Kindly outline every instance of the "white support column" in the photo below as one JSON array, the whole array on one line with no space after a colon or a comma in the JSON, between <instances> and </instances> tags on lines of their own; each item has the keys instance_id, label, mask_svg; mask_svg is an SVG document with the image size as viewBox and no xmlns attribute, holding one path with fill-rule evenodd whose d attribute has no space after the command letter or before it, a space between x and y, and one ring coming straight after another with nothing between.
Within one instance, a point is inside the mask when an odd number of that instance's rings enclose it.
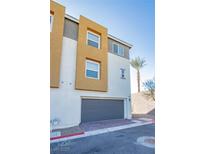
<instances>
[{"instance_id":1,"label":"white support column","mask_svg":"<svg viewBox=\"0 0 205 154\"><path fill-rule=\"evenodd\" d=\"M132 118L131 107L131 100L129 96L127 99L127 119L131 119Z\"/></svg>"},{"instance_id":2,"label":"white support column","mask_svg":"<svg viewBox=\"0 0 205 154\"><path fill-rule=\"evenodd\" d=\"M131 102L129 97L128 97L124 99L124 118L127 119L131 119L132 118L131 111Z\"/></svg>"},{"instance_id":3,"label":"white support column","mask_svg":"<svg viewBox=\"0 0 205 154\"><path fill-rule=\"evenodd\" d=\"M128 119L127 114L127 102L125 98L124 100L124 119Z\"/></svg>"}]
</instances>

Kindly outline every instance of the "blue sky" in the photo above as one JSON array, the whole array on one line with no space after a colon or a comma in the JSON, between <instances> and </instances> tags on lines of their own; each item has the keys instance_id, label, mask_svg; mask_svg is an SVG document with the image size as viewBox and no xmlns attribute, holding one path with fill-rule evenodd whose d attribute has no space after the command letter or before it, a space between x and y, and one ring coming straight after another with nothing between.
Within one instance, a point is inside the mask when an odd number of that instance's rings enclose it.
<instances>
[{"instance_id":1,"label":"blue sky","mask_svg":"<svg viewBox=\"0 0 205 154\"><path fill-rule=\"evenodd\" d=\"M55 0L60 3L66 7L66 13L79 19L80 14L88 18L95 21L100 24L108 28L108 33L117 37L127 42L132 43L133 47L130 52L131 58L138 56L146 59L147 64L141 71L141 77L142 81L153 78L155 74L154 75L155 65L155 48L155 30L154 32L155 26L155 7L154 0ZM131 87L132 93L137 91L136 72L135 70L131 68Z\"/></svg>"}]
</instances>

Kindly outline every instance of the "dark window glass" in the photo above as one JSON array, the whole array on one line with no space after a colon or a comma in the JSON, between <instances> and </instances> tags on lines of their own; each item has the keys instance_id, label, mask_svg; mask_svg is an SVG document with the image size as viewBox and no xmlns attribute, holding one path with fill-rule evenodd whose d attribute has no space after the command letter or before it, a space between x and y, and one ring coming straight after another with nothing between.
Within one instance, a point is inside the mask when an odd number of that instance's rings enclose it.
<instances>
[{"instance_id":1,"label":"dark window glass","mask_svg":"<svg viewBox=\"0 0 205 154\"><path fill-rule=\"evenodd\" d=\"M88 40L88 45L98 48L98 43L94 42L95 41Z\"/></svg>"},{"instance_id":2,"label":"dark window glass","mask_svg":"<svg viewBox=\"0 0 205 154\"><path fill-rule=\"evenodd\" d=\"M87 77L98 78L98 72L90 70L86 70L86 75Z\"/></svg>"},{"instance_id":3,"label":"dark window glass","mask_svg":"<svg viewBox=\"0 0 205 154\"><path fill-rule=\"evenodd\" d=\"M118 45L114 44L113 45L113 52L117 54L118 54Z\"/></svg>"}]
</instances>

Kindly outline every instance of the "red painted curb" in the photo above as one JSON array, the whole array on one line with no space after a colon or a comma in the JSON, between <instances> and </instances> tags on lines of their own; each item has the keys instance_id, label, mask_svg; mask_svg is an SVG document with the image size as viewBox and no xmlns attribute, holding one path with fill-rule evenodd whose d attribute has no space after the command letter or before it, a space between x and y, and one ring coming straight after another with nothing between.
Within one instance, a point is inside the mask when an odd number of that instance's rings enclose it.
<instances>
[{"instance_id":1,"label":"red painted curb","mask_svg":"<svg viewBox=\"0 0 205 154\"><path fill-rule=\"evenodd\" d=\"M61 139L62 138L74 136L81 135L85 133L83 132L79 132L81 133L76 133L63 136L54 137L50 138L50 140Z\"/></svg>"}]
</instances>

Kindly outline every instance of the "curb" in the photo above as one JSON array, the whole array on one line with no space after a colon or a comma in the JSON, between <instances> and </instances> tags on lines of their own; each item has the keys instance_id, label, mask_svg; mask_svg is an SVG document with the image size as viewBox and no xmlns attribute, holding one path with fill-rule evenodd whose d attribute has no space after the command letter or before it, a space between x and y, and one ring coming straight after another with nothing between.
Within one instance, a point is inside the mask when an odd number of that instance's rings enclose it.
<instances>
[{"instance_id":1,"label":"curb","mask_svg":"<svg viewBox=\"0 0 205 154\"><path fill-rule=\"evenodd\" d=\"M72 136L76 136L84 134L84 132L79 132L81 133L76 133L63 136L59 136L50 138L51 141L54 140L65 138L71 137Z\"/></svg>"},{"instance_id":2,"label":"curb","mask_svg":"<svg viewBox=\"0 0 205 154\"><path fill-rule=\"evenodd\" d=\"M140 122L132 124L120 126L107 128L97 130L93 131L83 132L82 134L78 133L74 134L75 135L71 134L72 135L61 137L63 136L57 137L55 137L56 139L51 140L50 143L55 143L64 141L69 140L77 139L79 138L83 138L85 137L97 135L105 133L112 132L125 129L130 128L146 125L155 123L152 121L148 121L150 122Z\"/></svg>"}]
</instances>

